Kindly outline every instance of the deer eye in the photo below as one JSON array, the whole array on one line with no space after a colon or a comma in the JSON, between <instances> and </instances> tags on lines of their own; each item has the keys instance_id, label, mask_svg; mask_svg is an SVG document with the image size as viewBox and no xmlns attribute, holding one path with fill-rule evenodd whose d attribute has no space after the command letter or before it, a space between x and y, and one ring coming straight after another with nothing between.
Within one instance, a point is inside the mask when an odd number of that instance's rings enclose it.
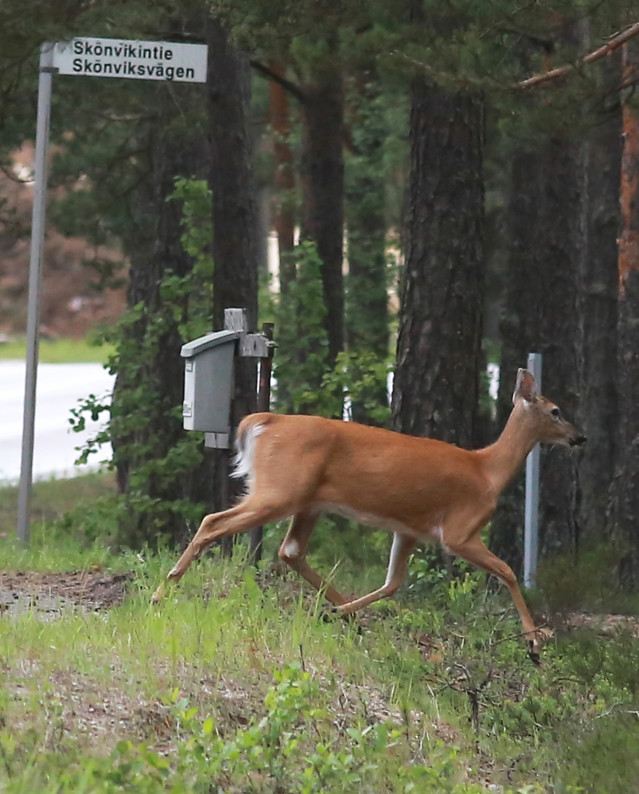
<instances>
[{"instance_id":1,"label":"deer eye","mask_svg":"<svg viewBox=\"0 0 639 794\"><path fill-rule=\"evenodd\" d=\"M551 416L555 419L559 419L561 415L560 409L556 407L554 407L551 411Z\"/></svg>"}]
</instances>

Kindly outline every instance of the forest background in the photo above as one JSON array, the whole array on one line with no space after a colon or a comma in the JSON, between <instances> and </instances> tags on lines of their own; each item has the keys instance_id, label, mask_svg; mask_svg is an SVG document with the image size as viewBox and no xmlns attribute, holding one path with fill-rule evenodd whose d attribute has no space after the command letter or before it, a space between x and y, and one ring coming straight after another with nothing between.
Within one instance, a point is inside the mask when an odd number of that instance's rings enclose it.
<instances>
[{"instance_id":1,"label":"forest background","mask_svg":"<svg viewBox=\"0 0 639 794\"><path fill-rule=\"evenodd\" d=\"M565 566L595 556L620 587L635 590L639 582L639 402L635 398L639 369L639 39L632 38L637 10L631 2L382 2L189 2L55 2L24 4L6 0L0 9L0 161L10 180L24 178L15 161L34 134L38 51L42 43L83 35L208 43L209 62L207 86L59 77L54 87L49 218L57 233L86 240L87 295L127 285L126 311L101 336L115 347L109 365L118 377L111 405L92 398L73 414L79 427L87 414L108 416L107 428L96 441L111 440L119 492L117 500L98 504L84 522L112 526L114 541L136 547L163 539L180 545L204 512L219 509L226 497L227 452L206 450L201 436L181 429L182 377L181 344L223 324L224 307L246 306L252 330L264 319L276 322L276 409L342 416L345 401L354 419L472 447L491 442L506 421L516 371L531 350L544 354L543 390L584 428L590 442L576 454L543 453L541 494L541 553ZM517 482L504 500L490 528L490 547L517 569L521 568L522 484ZM26 238L4 183L0 204L0 244L7 255ZM255 372L248 366L237 373L237 412L254 410ZM270 231L279 242L278 290L268 280L265 242ZM487 363L499 364L501 375L496 403L488 395ZM16 284L1 306L5 316L23 297ZM388 372L394 372L391 405L385 396ZM603 47L602 58L583 58Z\"/></svg>"}]
</instances>

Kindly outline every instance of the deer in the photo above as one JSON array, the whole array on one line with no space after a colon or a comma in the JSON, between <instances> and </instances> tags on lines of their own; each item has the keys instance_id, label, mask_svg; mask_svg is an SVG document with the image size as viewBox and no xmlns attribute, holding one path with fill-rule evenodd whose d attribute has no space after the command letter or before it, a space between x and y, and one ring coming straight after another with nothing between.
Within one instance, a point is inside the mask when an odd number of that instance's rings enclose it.
<instances>
[{"instance_id":1,"label":"deer","mask_svg":"<svg viewBox=\"0 0 639 794\"><path fill-rule=\"evenodd\" d=\"M404 580L410 555L418 543L439 542L446 551L493 575L507 587L520 619L530 658L538 665L541 642L553 635L548 629L535 626L512 569L486 547L479 534L494 513L500 495L521 468L528 454L538 442L572 448L585 443L586 436L565 418L557 405L540 395L532 373L519 368L513 395L513 408L498 440L483 449L468 450L439 440L410 436L378 427L309 415L250 414L238 424L234 477L247 478L247 494L232 508L205 516L191 542L151 599L156 604L162 599L167 582L178 582L193 561L216 540L290 517L291 522L277 556L326 597L338 613L348 616L379 600L394 595ZM306 559L309 541L320 513L335 513L393 533L386 578L382 586L363 597L348 599L309 565Z\"/></svg>"}]
</instances>

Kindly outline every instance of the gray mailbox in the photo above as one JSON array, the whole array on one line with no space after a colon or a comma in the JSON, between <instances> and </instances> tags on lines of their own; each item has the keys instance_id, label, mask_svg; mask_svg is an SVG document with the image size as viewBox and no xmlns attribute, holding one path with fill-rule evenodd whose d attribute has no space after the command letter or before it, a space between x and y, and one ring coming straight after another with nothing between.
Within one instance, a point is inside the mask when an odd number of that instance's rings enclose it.
<instances>
[{"instance_id":1,"label":"gray mailbox","mask_svg":"<svg viewBox=\"0 0 639 794\"><path fill-rule=\"evenodd\" d=\"M185 430L195 430L225 434L229 433L233 377L233 363L237 341L241 335L239 331L221 330L204 336L183 345L181 349L181 355L185 360L185 387L183 409L183 425Z\"/></svg>"}]
</instances>

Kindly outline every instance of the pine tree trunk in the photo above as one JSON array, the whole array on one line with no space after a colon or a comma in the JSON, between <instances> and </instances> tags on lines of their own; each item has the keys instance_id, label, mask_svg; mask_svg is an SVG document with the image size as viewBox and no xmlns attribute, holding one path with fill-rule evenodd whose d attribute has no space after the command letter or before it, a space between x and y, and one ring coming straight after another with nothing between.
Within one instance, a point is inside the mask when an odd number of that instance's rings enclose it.
<instances>
[{"instance_id":1,"label":"pine tree trunk","mask_svg":"<svg viewBox=\"0 0 639 794\"><path fill-rule=\"evenodd\" d=\"M589 224L578 312L581 319L583 358L578 419L589 440L580 455L579 476L581 495L578 518L582 544L592 545L605 540L610 485L613 478L618 418L616 380L617 331L617 238L620 226L619 197L619 180L622 144L621 113L616 94L611 92L612 101L595 115L589 141L588 161ZM619 85L621 71L620 62L616 55L607 62L606 84L612 89Z\"/></svg>"},{"instance_id":2,"label":"pine tree trunk","mask_svg":"<svg viewBox=\"0 0 639 794\"><path fill-rule=\"evenodd\" d=\"M271 128L274 139L273 152L275 173L274 180L275 195L274 200L275 205L273 217L275 230L278 239L279 253L279 283L282 296L288 296L290 283L295 280L295 262L293 257L295 226L295 215L294 198L295 178L293 154L290 143L290 133L291 129L289 103L285 88L275 80L269 80L269 115ZM285 67L279 62L272 62L268 65L272 72L282 77L285 77Z\"/></svg>"},{"instance_id":3,"label":"pine tree trunk","mask_svg":"<svg viewBox=\"0 0 639 794\"><path fill-rule=\"evenodd\" d=\"M483 244L483 182L482 178L483 100L477 93L466 91L454 93L419 80L414 83L410 129L411 146L409 200L406 236L406 249L392 406L394 427L404 433L441 439L466 447L473 447L478 404L479 374L481 368L482 316L484 275Z\"/></svg>"},{"instance_id":4,"label":"pine tree trunk","mask_svg":"<svg viewBox=\"0 0 639 794\"><path fill-rule=\"evenodd\" d=\"M302 159L301 166L302 202L302 239L315 242L321 263L321 273L326 311L325 327L328 338L328 365L333 366L338 353L344 349L344 287L343 283L344 171L342 146L343 138L343 101L341 72L327 64L313 83L304 85L302 89L305 99L302 103Z\"/></svg>"},{"instance_id":5,"label":"pine tree trunk","mask_svg":"<svg viewBox=\"0 0 639 794\"><path fill-rule=\"evenodd\" d=\"M113 396L110 426L119 490L131 498L130 507L120 524L118 542L135 547L156 543L160 535L174 543L182 543L187 531L183 518L168 507L171 502L203 503L207 501L210 470L206 459L194 465L187 476L177 472L170 478L163 476L156 463L164 459L184 436L180 414L175 410L182 404L184 371L180 350L184 341L180 336L173 306L169 308L161 292L161 283L168 270L180 278L189 274L194 263L181 247L181 209L178 202L166 200L173 191L175 176L201 175L207 164L205 141L182 128L174 129L174 105L163 87L154 99L159 119L150 136L147 168L148 180L138 188L137 206L141 219L152 219L149 227L142 221L137 237L124 242L131 261L127 302L129 308L143 306L139 319L123 327L122 353ZM138 509L138 497L158 506L152 510ZM183 95L185 106L196 99Z\"/></svg>"},{"instance_id":6,"label":"pine tree trunk","mask_svg":"<svg viewBox=\"0 0 639 794\"><path fill-rule=\"evenodd\" d=\"M539 256L538 242L541 225L541 201L542 185L540 176L541 160L540 153L520 150L515 153L511 166L510 192L505 223L508 237L507 258L506 292L500 327L502 341L497 416L498 428L503 428L512 409L512 397L518 368L526 365L528 352L537 352L535 346L536 327L544 296L542 280L536 276L543 264ZM502 496L491 525L490 546L494 553L509 564L517 573L521 572L523 559L524 485L521 475Z\"/></svg>"},{"instance_id":7,"label":"pine tree trunk","mask_svg":"<svg viewBox=\"0 0 639 794\"><path fill-rule=\"evenodd\" d=\"M580 344L581 338L577 308L577 300L585 255L587 194L585 148L581 142L555 136L543 142L534 151L517 153L513 161L511 195L507 222L509 238L508 286L501 327L502 341L499 405L499 423L502 427L512 407L510 398L518 367L526 366L528 352L537 352L543 355L542 392L560 405L567 416L574 419L578 408L581 366ZM540 548L543 553L576 552L579 540L577 505L579 500L578 453L572 456L546 447L542 450L540 517ZM523 473L502 498L491 527L491 549L516 570L520 570L523 529Z\"/></svg>"},{"instance_id":8,"label":"pine tree trunk","mask_svg":"<svg viewBox=\"0 0 639 794\"><path fill-rule=\"evenodd\" d=\"M620 585L635 590L639 585L639 402L637 395L639 364L639 115L634 96L630 93L623 105L623 147L620 200L622 221L622 230L619 242L618 271L618 371L619 423L617 457L614 482L612 488L612 517L615 537L623 554L618 573ZM633 42L626 45L623 54L623 75L625 84L636 83L639 76L639 47Z\"/></svg>"},{"instance_id":9,"label":"pine tree trunk","mask_svg":"<svg viewBox=\"0 0 639 794\"><path fill-rule=\"evenodd\" d=\"M257 236L259 227L257 205L251 165L251 143L247 118L250 86L248 60L233 47L221 22L213 17L208 20L206 35L209 48L208 97L211 161L210 181L213 197L214 319L214 328L221 329L224 325L224 308L243 308L247 310L248 329L253 333L257 329L258 273L259 244ZM256 362L250 358L237 358L235 364L234 393L231 418L232 430L242 417L256 410ZM225 509L241 490L241 483L227 481L230 450L218 450L213 453L215 468L213 500L216 509Z\"/></svg>"},{"instance_id":10,"label":"pine tree trunk","mask_svg":"<svg viewBox=\"0 0 639 794\"><path fill-rule=\"evenodd\" d=\"M542 268L536 275L541 280L544 291L536 337L533 341L536 352L543 353L543 393L560 405L563 412L573 421L578 412L581 363L579 320L577 309L577 297L581 288L580 279L585 255L587 191L585 147L581 141L555 137L547 143L543 165L542 224L538 241ZM578 463L581 451L569 456L565 451L543 447L541 464L541 497L540 546L541 554L576 553L580 542L577 509L579 496Z\"/></svg>"},{"instance_id":11,"label":"pine tree trunk","mask_svg":"<svg viewBox=\"0 0 639 794\"><path fill-rule=\"evenodd\" d=\"M223 328L224 308L242 307L247 310L249 329L255 330L257 325L257 264L259 248L257 238L257 206L251 166L251 145L247 117L250 84L247 60L233 48L221 23L211 17L207 25L207 41L209 48L208 96L209 102L209 125L212 157L210 179L213 194L214 322L216 328Z\"/></svg>"}]
</instances>

